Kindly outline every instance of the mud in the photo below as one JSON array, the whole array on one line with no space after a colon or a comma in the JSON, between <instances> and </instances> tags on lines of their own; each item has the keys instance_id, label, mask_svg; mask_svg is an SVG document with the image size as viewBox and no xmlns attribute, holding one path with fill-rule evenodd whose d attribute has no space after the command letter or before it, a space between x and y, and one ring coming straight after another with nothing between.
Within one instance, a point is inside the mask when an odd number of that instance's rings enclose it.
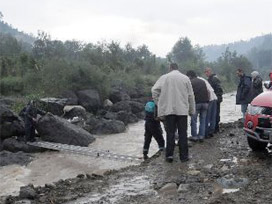
<instances>
[{"instance_id":1,"label":"mud","mask_svg":"<svg viewBox=\"0 0 272 204\"><path fill-rule=\"evenodd\" d=\"M154 203L158 204L171 203L264 203L271 203L270 197L272 186L271 178L272 162L272 157L269 151L256 153L252 152L248 147L246 139L241 128L238 123L231 123L223 125L222 132L210 139L206 139L203 143L193 143L190 149L190 154L192 158L187 163L181 163L178 158L178 149L176 148L174 162L169 164L164 161L164 153L158 153L148 160L137 166L131 166L118 170L108 171L103 176L94 174L90 175L86 174L79 175L75 178L63 180L40 187L29 186L28 189L33 188L31 200L30 198L19 196L2 197L2 203L76 203L83 204L92 203L96 204L107 203Z\"/></svg>"}]
</instances>

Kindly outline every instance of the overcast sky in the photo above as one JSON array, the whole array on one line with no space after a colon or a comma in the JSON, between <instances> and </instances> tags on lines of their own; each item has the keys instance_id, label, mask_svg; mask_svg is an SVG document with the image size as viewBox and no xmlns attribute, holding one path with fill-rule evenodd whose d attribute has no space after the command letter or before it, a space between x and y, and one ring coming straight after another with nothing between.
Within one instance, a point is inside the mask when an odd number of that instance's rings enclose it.
<instances>
[{"instance_id":1,"label":"overcast sky","mask_svg":"<svg viewBox=\"0 0 272 204\"><path fill-rule=\"evenodd\" d=\"M171 49L176 41L181 37L189 37L193 44L206 45L227 43L240 40L247 40L253 37L272 32L272 0L158 0L0 0L0 11L3 13L5 21L22 31L36 35L38 30L44 31L50 34L52 39L65 40L70 40L74 39L93 43L104 40L108 41L113 40L118 41L123 45L128 42L132 43L133 47L143 44L147 45L151 51L159 56L165 56Z\"/></svg>"}]
</instances>

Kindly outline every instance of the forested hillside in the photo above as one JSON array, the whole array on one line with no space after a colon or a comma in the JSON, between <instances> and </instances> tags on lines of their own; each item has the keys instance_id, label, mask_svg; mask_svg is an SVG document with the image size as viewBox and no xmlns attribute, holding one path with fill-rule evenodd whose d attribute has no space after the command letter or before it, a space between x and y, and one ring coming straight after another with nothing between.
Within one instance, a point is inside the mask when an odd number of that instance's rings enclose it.
<instances>
[{"instance_id":1,"label":"forested hillside","mask_svg":"<svg viewBox=\"0 0 272 204\"><path fill-rule=\"evenodd\" d=\"M260 36L253 38L248 41L241 41L227 44L219 45L214 45L204 46L203 49L207 61L216 61L220 55L221 57L222 53L224 53L227 48L231 51L235 51L239 54L246 56L252 64L253 65L253 69L258 70L264 74L267 75L267 73L271 71L272 67L272 34L268 34L266 35Z\"/></svg>"},{"instance_id":2,"label":"forested hillside","mask_svg":"<svg viewBox=\"0 0 272 204\"><path fill-rule=\"evenodd\" d=\"M100 42L95 44L73 40L63 41L51 39L50 35L44 32L39 32L35 41L31 44L18 40L16 33L9 33L0 31L0 91L2 95L33 95L38 97L43 96L58 96L63 92L67 90L78 90L88 88L94 88L98 90L104 98L107 98L113 87L122 87L132 92L136 90L140 90L147 95L150 95L150 88L160 76L168 71L168 64L171 62L177 62L181 70L185 75L187 70L195 70L199 76L203 76L204 68L208 66L212 67L218 75L222 82L225 92L235 89L237 81L236 72L236 68L242 68L249 74L252 70L252 65L245 56L241 55L226 49L217 60L211 63L206 61L202 49L198 46L192 45L189 37L181 37L173 46L166 58L159 58L149 50L147 45L142 45L134 48L129 42L123 48L119 42ZM6 30L15 30L6 23L2 21L2 25L7 26ZM25 43L30 46L26 48Z\"/></svg>"}]
</instances>

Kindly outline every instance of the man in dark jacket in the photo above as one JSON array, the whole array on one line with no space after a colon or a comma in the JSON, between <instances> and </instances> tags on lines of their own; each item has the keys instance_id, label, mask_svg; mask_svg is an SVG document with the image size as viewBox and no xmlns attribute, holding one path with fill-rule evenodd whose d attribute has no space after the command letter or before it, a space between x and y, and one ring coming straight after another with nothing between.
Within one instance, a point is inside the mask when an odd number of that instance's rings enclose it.
<instances>
[{"instance_id":1,"label":"man in dark jacket","mask_svg":"<svg viewBox=\"0 0 272 204\"><path fill-rule=\"evenodd\" d=\"M243 119L245 118L245 114L247 109L248 104L251 102L251 91L250 93L251 85L251 77L245 75L243 70L239 68L236 73L237 73L237 75L240 79L240 81L237 90L236 100L236 104L240 104L241 106L241 111L243 115Z\"/></svg>"},{"instance_id":2,"label":"man in dark jacket","mask_svg":"<svg viewBox=\"0 0 272 204\"><path fill-rule=\"evenodd\" d=\"M189 139L192 141L198 141L203 142L205 135L206 118L208 107L209 99L209 95L207 87L205 81L197 77L196 73L191 70L187 72L187 76L190 78L193 89L193 90L195 97L196 109L196 113L192 115L191 120L191 130L192 138ZM200 122L198 134L197 133L197 120L199 114L199 120Z\"/></svg>"},{"instance_id":3,"label":"man in dark jacket","mask_svg":"<svg viewBox=\"0 0 272 204\"><path fill-rule=\"evenodd\" d=\"M216 118L215 133L219 131L220 113L220 105L223 100L222 94L223 96L223 90L221 86L221 83L216 74L213 74L212 69L209 67L208 66L205 70L205 74L208 78L208 81L214 90L215 95L216 93L217 99L217 105Z\"/></svg>"},{"instance_id":4,"label":"man in dark jacket","mask_svg":"<svg viewBox=\"0 0 272 204\"><path fill-rule=\"evenodd\" d=\"M24 120L25 124L25 142L34 142L35 140L35 126L37 122L37 118L38 114L41 115L45 115L45 112L40 110L36 107L35 101L31 100L24 109L20 112L20 116L22 116Z\"/></svg>"}]
</instances>

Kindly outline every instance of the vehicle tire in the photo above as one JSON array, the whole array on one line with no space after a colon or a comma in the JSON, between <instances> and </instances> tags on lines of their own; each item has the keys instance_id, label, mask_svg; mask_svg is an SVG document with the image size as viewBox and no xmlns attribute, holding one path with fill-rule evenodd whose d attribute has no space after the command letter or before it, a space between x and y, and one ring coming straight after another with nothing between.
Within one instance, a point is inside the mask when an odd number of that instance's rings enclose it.
<instances>
[{"instance_id":1,"label":"vehicle tire","mask_svg":"<svg viewBox=\"0 0 272 204\"><path fill-rule=\"evenodd\" d=\"M264 151L266 148L268 143L266 142L261 142L256 140L249 137L247 137L248 144L249 146L252 150L253 151Z\"/></svg>"}]
</instances>

